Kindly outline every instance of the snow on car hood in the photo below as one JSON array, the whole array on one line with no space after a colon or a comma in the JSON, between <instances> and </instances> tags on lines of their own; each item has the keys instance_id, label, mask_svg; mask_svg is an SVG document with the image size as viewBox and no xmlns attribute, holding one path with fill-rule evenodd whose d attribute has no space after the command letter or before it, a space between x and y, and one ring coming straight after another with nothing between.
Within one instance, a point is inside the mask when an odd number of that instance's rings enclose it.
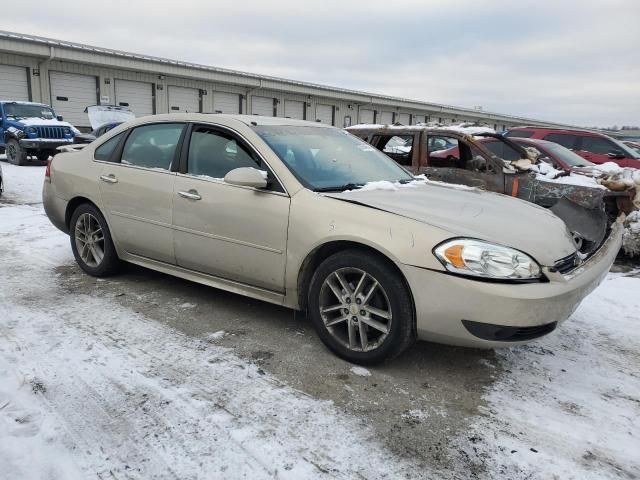
<instances>
[{"instance_id":1,"label":"snow on car hood","mask_svg":"<svg viewBox=\"0 0 640 480\"><path fill-rule=\"evenodd\" d=\"M20 118L15 121L18 122L24 126L60 126L74 128L70 123L63 121L59 121L56 119L46 119L39 117L31 117L27 118Z\"/></svg>"},{"instance_id":2,"label":"snow on car hood","mask_svg":"<svg viewBox=\"0 0 640 480\"><path fill-rule=\"evenodd\" d=\"M454 236L462 236L486 240L520 250L532 256L543 265L550 266L558 260L576 252L575 245L563 221L548 210L528 202L506 196L474 189L464 189L428 182L405 188L389 189L383 188L355 190L324 194L330 197L371 207L399 215L447 230Z\"/></svg>"},{"instance_id":3,"label":"snow on car hood","mask_svg":"<svg viewBox=\"0 0 640 480\"><path fill-rule=\"evenodd\" d=\"M93 130L107 123L123 123L135 119L135 115L129 108L118 106L94 105L86 108L86 112L88 115L91 126Z\"/></svg>"}]
</instances>

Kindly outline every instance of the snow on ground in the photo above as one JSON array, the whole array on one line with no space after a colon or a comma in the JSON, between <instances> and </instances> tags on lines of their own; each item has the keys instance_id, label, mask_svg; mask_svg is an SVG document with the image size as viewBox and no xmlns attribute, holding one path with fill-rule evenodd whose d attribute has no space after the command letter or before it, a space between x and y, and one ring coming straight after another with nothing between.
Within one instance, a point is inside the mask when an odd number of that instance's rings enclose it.
<instances>
[{"instance_id":1,"label":"snow on ground","mask_svg":"<svg viewBox=\"0 0 640 480\"><path fill-rule=\"evenodd\" d=\"M496 362L507 374L498 380L486 394L489 406L484 418L480 418L468 440L467 450L476 452L485 462L494 478L599 480L608 479L636 479L640 474L640 279L611 273L596 292L587 298L572 317L560 327L560 331L528 346L498 350Z\"/></svg>"},{"instance_id":2,"label":"snow on ground","mask_svg":"<svg viewBox=\"0 0 640 480\"><path fill-rule=\"evenodd\" d=\"M44 179L45 167L36 164L25 166L16 166L3 161L0 165L4 182L4 192L0 198L6 201L17 203L37 204L42 202L42 187ZM4 158L3 154L0 158Z\"/></svg>"},{"instance_id":3,"label":"snow on ground","mask_svg":"<svg viewBox=\"0 0 640 480\"><path fill-rule=\"evenodd\" d=\"M0 407L0 478L66 480L85 478L137 479L256 478L437 478L392 454L380 443L381 439L360 418L340 412L329 402L317 400L291 388L217 343L222 330L194 339L105 298L71 293L57 283L58 269L74 264L68 238L50 225L37 202L44 168L3 165L8 184L8 198L0 198ZM466 471L462 456L485 466L487 478L536 479L632 479L640 477L640 279L630 274L612 274L554 334L527 345L498 351L491 363L497 374L485 393L488 406L458 442L462 454L452 453L454 472ZM406 414L419 419L434 412L415 410ZM353 367L354 376L369 370Z\"/></svg>"},{"instance_id":4,"label":"snow on ground","mask_svg":"<svg viewBox=\"0 0 640 480\"><path fill-rule=\"evenodd\" d=\"M0 462L6 479L132 478L245 478L254 479L379 478L418 477L425 474L390 454L375 438L375 433L354 418L338 412L331 402L315 400L278 382L264 371L205 339L196 340L105 299L65 293L56 285L56 267L73 263L67 237L52 227L39 206L0 206L0 345L0 374L4 380L0 396Z\"/></svg>"}]
</instances>

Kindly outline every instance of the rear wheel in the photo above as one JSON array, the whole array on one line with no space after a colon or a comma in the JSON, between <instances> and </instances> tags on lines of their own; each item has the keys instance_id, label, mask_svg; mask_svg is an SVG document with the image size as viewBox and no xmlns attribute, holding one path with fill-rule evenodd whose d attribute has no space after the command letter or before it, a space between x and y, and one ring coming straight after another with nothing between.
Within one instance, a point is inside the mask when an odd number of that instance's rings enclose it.
<instances>
[{"instance_id":1,"label":"rear wheel","mask_svg":"<svg viewBox=\"0 0 640 480\"><path fill-rule=\"evenodd\" d=\"M357 250L348 250L332 255L319 266L312 279L309 291L309 315L322 341L337 355L353 363L372 364L398 355L405 351L415 340L413 305L407 286L397 271L383 259Z\"/></svg>"},{"instance_id":2,"label":"rear wheel","mask_svg":"<svg viewBox=\"0 0 640 480\"><path fill-rule=\"evenodd\" d=\"M42 162L47 161L51 155L51 152L45 151L47 152L38 152L37 155L37 159Z\"/></svg>"},{"instance_id":3,"label":"rear wheel","mask_svg":"<svg viewBox=\"0 0 640 480\"><path fill-rule=\"evenodd\" d=\"M27 160L27 156L26 151L22 148L17 140L12 138L7 141L6 154L8 161L12 164L21 166L26 164Z\"/></svg>"},{"instance_id":4,"label":"rear wheel","mask_svg":"<svg viewBox=\"0 0 640 480\"><path fill-rule=\"evenodd\" d=\"M120 263L105 219L96 207L90 204L82 204L73 213L70 224L70 236L72 251L79 266L90 275L100 277L111 275L118 269Z\"/></svg>"}]
</instances>

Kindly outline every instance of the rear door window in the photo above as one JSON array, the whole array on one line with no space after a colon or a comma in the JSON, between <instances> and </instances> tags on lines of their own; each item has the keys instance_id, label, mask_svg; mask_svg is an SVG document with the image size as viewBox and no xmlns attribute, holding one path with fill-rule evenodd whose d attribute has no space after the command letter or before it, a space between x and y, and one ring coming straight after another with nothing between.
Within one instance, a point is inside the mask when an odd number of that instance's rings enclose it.
<instances>
[{"instance_id":1,"label":"rear door window","mask_svg":"<svg viewBox=\"0 0 640 480\"><path fill-rule=\"evenodd\" d=\"M581 139L582 140L580 150L591 152L597 154L605 155L616 150L621 150L617 146L608 140L604 138L598 137L590 137L586 136Z\"/></svg>"},{"instance_id":2,"label":"rear door window","mask_svg":"<svg viewBox=\"0 0 640 480\"><path fill-rule=\"evenodd\" d=\"M113 161L112 157L115 150L121 139L123 138L124 132L115 136L108 140L98 147L96 149L94 153L94 159L104 161Z\"/></svg>"},{"instance_id":3,"label":"rear door window","mask_svg":"<svg viewBox=\"0 0 640 480\"><path fill-rule=\"evenodd\" d=\"M578 137L576 135L560 133L553 133L545 135L544 140L545 140L559 144L567 148L571 149L575 149Z\"/></svg>"},{"instance_id":4,"label":"rear door window","mask_svg":"<svg viewBox=\"0 0 640 480\"><path fill-rule=\"evenodd\" d=\"M176 153L182 132L184 128L184 124L174 123L163 123L161 124L152 124L134 128L125 143L121 159L121 164L157 169L170 170L172 164L176 158Z\"/></svg>"}]
</instances>

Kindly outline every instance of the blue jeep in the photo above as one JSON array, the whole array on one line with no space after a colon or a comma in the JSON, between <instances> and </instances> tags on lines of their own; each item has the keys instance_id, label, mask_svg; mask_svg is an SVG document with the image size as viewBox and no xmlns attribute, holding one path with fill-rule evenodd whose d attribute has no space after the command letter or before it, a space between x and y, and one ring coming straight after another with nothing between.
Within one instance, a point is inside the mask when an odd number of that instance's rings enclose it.
<instances>
[{"instance_id":1,"label":"blue jeep","mask_svg":"<svg viewBox=\"0 0 640 480\"><path fill-rule=\"evenodd\" d=\"M30 102L0 101L0 151L4 150L9 162L16 165L24 165L27 161L29 156L34 156L41 161L46 161L51 155L55 155L57 146L72 144L74 136L80 132L67 122L63 122L61 116L56 116L52 108L48 105Z\"/></svg>"}]
</instances>

